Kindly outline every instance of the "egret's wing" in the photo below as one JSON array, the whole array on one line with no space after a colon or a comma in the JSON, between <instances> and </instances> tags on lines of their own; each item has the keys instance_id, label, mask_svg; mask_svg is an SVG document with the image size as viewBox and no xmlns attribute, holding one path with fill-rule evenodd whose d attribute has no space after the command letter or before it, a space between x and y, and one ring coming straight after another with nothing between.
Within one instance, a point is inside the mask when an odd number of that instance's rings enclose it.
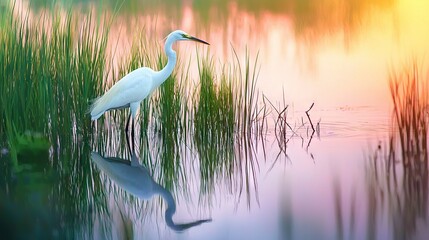
<instances>
[{"instance_id":1,"label":"egret's wing","mask_svg":"<svg viewBox=\"0 0 429 240\"><path fill-rule=\"evenodd\" d=\"M129 106L129 104L135 102L139 102L144 99L150 94L152 85L152 77L153 71L148 68L140 68L135 70L128 74L119 81L108 91L102 96L95 101L91 107L91 116L94 120L106 111L110 109L125 107Z\"/></svg>"}]
</instances>

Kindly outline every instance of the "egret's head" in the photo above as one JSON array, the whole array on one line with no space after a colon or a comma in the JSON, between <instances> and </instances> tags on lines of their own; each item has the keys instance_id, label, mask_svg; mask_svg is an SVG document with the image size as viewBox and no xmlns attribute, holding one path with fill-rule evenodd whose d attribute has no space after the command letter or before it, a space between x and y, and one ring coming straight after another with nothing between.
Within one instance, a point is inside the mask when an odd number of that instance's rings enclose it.
<instances>
[{"instance_id":1,"label":"egret's head","mask_svg":"<svg viewBox=\"0 0 429 240\"><path fill-rule=\"evenodd\" d=\"M189 40L199 42L204 44L211 45L207 42L192 36L181 30L176 30L169 34L167 38L172 38L176 41L180 41Z\"/></svg>"}]
</instances>

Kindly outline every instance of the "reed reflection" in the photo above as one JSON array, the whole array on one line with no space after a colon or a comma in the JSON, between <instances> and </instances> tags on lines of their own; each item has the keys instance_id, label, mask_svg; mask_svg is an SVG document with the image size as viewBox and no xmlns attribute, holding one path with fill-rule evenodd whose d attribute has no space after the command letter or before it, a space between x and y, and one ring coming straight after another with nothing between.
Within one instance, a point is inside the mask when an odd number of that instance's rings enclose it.
<instances>
[{"instance_id":1,"label":"reed reflection","mask_svg":"<svg viewBox=\"0 0 429 240\"><path fill-rule=\"evenodd\" d=\"M131 155L131 159L127 159L112 157L104 157L96 152L92 152L91 157L101 171L105 173L114 183L129 193L141 199L149 200L155 195L160 195L168 205L167 209L165 211L165 221L168 227L176 231L183 231L192 227L194 227L206 222L210 222L212 219L207 219L199 220L187 223L175 223L173 220L173 216L176 211L176 203L170 191L157 183L153 179L147 168L140 164L140 160L134 151Z\"/></svg>"},{"instance_id":2,"label":"reed reflection","mask_svg":"<svg viewBox=\"0 0 429 240\"><path fill-rule=\"evenodd\" d=\"M391 234L396 239L410 239L420 232L418 225L422 224L427 226L426 222L428 206L428 175L427 166L421 156L411 155L407 155L406 159L399 161L394 160L393 156L400 150L390 143L383 146L379 145L375 151L369 162L367 170L368 174L367 179L367 204L368 218L367 239L375 239L380 230L380 224L374 219L382 219L381 217L387 215L388 223L392 230ZM419 167L404 168L400 166L402 161L413 161L421 163Z\"/></svg>"}]
</instances>

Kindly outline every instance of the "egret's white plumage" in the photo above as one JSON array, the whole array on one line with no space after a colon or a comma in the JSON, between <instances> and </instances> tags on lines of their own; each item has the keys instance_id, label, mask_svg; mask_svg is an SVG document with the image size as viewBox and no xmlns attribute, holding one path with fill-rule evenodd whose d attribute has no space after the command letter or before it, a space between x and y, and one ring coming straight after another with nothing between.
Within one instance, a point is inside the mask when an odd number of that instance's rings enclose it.
<instances>
[{"instance_id":1,"label":"egret's white plumage","mask_svg":"<svg viewBox=\"0 0 429 240\"><path fill-rule=\"evenodd\" d=\"M91 120L96 120L106 112L112 109L118 109L130 107L132 119L135 119L140 105L140 102L146 98L158 87L165 81L172 72L176 63L176 52L171 48L174 42L182 40L190 40L208 44L207 42L191 36L180 30L175 30L167 36L164 48L165 52L168 57L167 65L161 71L155 71L149 68L145 67L140 68L133 71L128 74L115 84L102 96L95 100L90 109Z\"/></svg>"},{"instance_id":2,"label":"egret's white plumage","mask_svg":"<svg viewBox=\"0 0 429 240\"><path fill-rule=\"evenodd\" d=\"M104 95L97 99L91 107L91 119L96 120L107 111L111 109L116 109L121 108L130 107L134 106L134 110L132 107L131 109L134 119L138 109L138 106L142 100L149 96L151 92L153 83L152 78L154 71L149 68L144 67L135 70L131 72L124 77L118 82L107 92Z\"/></svg>"}]
</instances>

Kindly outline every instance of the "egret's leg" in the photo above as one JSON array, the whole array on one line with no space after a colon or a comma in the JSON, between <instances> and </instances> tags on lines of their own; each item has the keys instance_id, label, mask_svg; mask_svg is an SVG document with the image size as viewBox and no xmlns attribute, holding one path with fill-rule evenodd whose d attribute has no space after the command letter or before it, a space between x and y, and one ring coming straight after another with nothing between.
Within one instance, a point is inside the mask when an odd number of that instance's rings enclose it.
<instances>
[{"instance_id":1,"label":"egret's leg","mask_svg":"<svg viewBox=\"0 0 429 240\"><path fill-rule=\"evenodd\" d=\"M128 119L127 118L127 122L126 126L125 131L127 134L128 136L128 133L129 123L131 118L131 114L130 112Z\"/></svg>"},{"instance_id":2,"label":"egret's leg","mask_svg":"<svg viewBox=\"0 0 429 240\"><path fill-rule=\"evenodd\" d=\"M128 135L127 133L126 140L127 146L130 153L131 156L133 152L132 153L131 147L128 136Z\"/></svg>"},{"instance_id":3,"label":"egret's leg","mask_svg":"<svg viewBox=\"0 0 429 240\"><path fill-rule=\"evenodd\" d=\"M135 129L134 122L134 118L131 119L132 123L131 135L132 141L132 148L134 154L135 152Z\"/></svg>"},{"instance_id":4,"label":"egret's leg","mask_svg":"<svg viewBox=\"0 0 429 240\"><path fill-rule=\"evenodd\" d=\"M132 138L132 143L133 151L135 151L135 141L134 133L135 129L134 124L134 120L136 119L138 110L139 108L140 102L133 102L131 103L130 104L130 112L132 115L132 128L131 132Z\"/></svg>"},{"instance_id":5,"label":"egret's leg","mask_svg":"<svg viewBox=\"0 0 429 240\"><path fill-rule=\"evenodd\" d=\"M131 119L131 112L128 118L125 130L126 134L126 140L127 144L130 154L132 154L133 153L131 147L129 140L129 123Z\"/></svg>"}]
</instances>

